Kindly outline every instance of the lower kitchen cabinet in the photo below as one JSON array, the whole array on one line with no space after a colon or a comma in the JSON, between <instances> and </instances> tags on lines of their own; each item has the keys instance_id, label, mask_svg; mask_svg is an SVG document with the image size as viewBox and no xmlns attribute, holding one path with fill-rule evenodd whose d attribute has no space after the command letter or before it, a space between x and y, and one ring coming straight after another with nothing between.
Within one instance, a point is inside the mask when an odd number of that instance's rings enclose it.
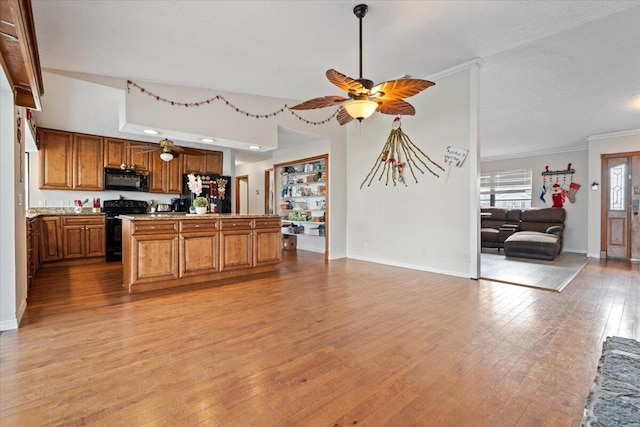
<instances>
[{"instance_id":1,"label":"lower kitchen cabinet","mask_svg":"<svg viewBox=\"0 0 640 427\"><path fill-rule=\"evenodd\" d=\"M101 215L97 216L66 216L62 217L62 225L63 231L62 236L63 246L63 259L71 259L101 257L105 256L106 245L105 240L105 217Z\"/></svg>"},{"instance_id":2,"label":"lower kitchen cabinet","mask_svg":"<svg viewBox=\"0 0 640 427\"><path fill-rule=\"evenodd\" d=\"M48 216L40 218L40 258L42 262L54 261L63 260L62 230L62 226L61 217L57 216Z\"/></svg>"},{"instance_id":3,"label":"lower kitchen cabinet","mask_svg":"<svg viewBox=\"0 0 640 427\"><path fill-rule=\"evenodd\" d=\"M219 244L218 239L217 221L202 221L194 220L192 221L181 221L180 225L179 276L186 277L204 274L214 273L218 271L218 248Z\"/></svg>"},{"instance_id":4,"label":"lower kitchen cabinet","mask_svg":"<svg viewBox=\"0 0 640 427\"><path fill-rule=\"evenodd\" d=\"M221 253L220 260L220 271L225 271L237 269L244 269L253 267L252 240L253 233L252 230L252 219L226 219L220 221L220 229L221 227L220 238Z\"/></svg>"},{"instance_id":5,"label":"lower kitchen cabinet","mask_svg":"<svg viewBox=\"0 0 640 427\"><path fill-rule=\"evenodd\" d=\"M125 277L129 276L128 280L132 283L140 284L166 280L178 279L178 230L176 221L149 221L134 224L132 228L127 228L129 221L123 221L123 260ZM125 232L132 235L130 239L124 239Z\"/></svg>"},{"instance_id":6,"label":"lower kitchen cabinet","mask_svg":"<svg viewBox=\"0 0 640 427\"><path fill-rule=\"evenodd\" d=\"M253 266L259 266L280 263L281 261L282 234L279 219L268 218L266 219L256 219L254 224L253 251Z\"/></svg>"}]
</instances>

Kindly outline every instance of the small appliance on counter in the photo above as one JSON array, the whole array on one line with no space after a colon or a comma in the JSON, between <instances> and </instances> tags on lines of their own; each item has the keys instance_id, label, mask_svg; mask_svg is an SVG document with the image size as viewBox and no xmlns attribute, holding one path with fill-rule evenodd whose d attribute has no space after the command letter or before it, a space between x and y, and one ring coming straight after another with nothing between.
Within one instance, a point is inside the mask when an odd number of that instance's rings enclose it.
<instances>
[{"instance_id":1,"label":"small appliance on counter","mask_svg":"<svg viewBox=\"0 0 640 427\"><path fill-rule=\"evenodd\" d=\"M156 212L171 212L172 210L172 205L168 203L158 203L156 206Z\"/></svg>"},{"instance_id":2,"label":"small appliance on counter","mask_svg":"<svg viewBox=\"0 0 640 427\"><path fill-rule=\"evenodd\" d=\"M171 208L172 212L189 212L189 208L191 204L191 197L187 195L181 195L180 197L171 199Z\"/></svg>"}]
</instances>

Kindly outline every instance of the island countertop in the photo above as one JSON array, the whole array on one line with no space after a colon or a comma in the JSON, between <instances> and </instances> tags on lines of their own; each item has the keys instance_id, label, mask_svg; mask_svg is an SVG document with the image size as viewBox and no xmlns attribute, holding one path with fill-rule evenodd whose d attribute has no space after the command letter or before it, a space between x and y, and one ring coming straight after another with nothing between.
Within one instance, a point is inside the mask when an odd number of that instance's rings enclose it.
<instances>
[{"instance_id":1,"label":"island countertop","mask_svg":"<svg viewBox=\"0 0 640 427\"><path fill-rule=\"evenodd\" d=\"M191 214L175 212L168 212L164 213L136 214L121 214L115 218L138 221L167 220L191 220L224 219L260 219L267 218L280 219L279 215L253 214Z\"/></svg>"}]
</instances>

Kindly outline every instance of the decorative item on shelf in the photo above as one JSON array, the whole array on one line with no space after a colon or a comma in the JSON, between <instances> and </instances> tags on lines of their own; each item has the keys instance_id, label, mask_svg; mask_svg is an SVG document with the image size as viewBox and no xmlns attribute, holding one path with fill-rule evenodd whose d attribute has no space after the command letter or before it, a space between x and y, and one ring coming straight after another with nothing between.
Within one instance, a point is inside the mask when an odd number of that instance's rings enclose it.
<instances>
[{"instance_id":1,"label":"decorative item on shelf","mask_svg":"<svg viewBox=\"0 0 640 427\"><path fill-rule=\"evenodd\" d=\"M365 183L370 186L374 177L382 167L380 174L379 181L386 175L385 185L388 185L390 176L394 186L399 182L407 185L404 178L404 169L407 165L416 183L418 183L414 170L414 168L423 174L424 172L417 163L418 160L430 173L439 178L439 175L434 172L420 156L421 155L433 165L444 172L444 168L435 162L416 145L411 140L402 130L401 125L400 118L396 117L393 122L392 126L392 130L379 156L368 174L365 178L360 187L361 190Z\"/></svg>"},{"instance_id":2,"label":"decorative item on shelf","mask_svg":"<svg viewBox=\"0 0 640 427\"><path fill-rule=\"evenodd\" d=\"M209 203L207 199L204 197L196 197L193 202L193 205L197 214L205 214L207 211L208 206L209 208Z\"/></svg>"},{"instance_id":3,"label":"decorative item on shelf","mask_svg":"<svg viewBox=\"0 0 640 427\"><path fill-rule=\"evenodd\" d=\"M223 178L219 178L216 180L218 187L218 195L221 200L225 200L226 185L228 181L228 180Z\"/></svg>"},{"instance_id":4,"label":"decorative item on shelf","mask_svg":"<svg viewBox=\"0 0 640 427\"><path fill-rule=\"evenodd\" d=\"M593 191L597 191L599 187L599 183L594 180L592 184L591 183L591 188Z\"/></svg>"}]
</instances>

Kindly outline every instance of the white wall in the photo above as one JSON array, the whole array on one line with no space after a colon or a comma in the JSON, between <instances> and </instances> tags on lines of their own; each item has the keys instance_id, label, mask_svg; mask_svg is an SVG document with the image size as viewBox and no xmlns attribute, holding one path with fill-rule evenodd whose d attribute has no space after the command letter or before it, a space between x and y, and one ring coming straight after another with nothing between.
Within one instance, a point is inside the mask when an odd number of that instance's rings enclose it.
<instances>
[{"instance_id":1,"label":"white wall","mask_svg":"<svg viewBox=\"0 0 640 427\"><path fill-rule=\"evenodd\" d=\"M377 114L359 124L349 125L347 154L348 166L347 195L347 257L467 277L470 277L470 248L477 237L471 235L471 216L476 216L470 196L478 193L471 184L478 180L471 177L472 162L477 158L477 147L472 146L471 137L474 133L472 100L474 73L467 69L436 81L436 86L408 100L416 107L417 116L402 118L402 129L428 156L443 166L444 151L448 145L470 150L470 157L461 168L452 168L447 181L445 172L439 171L440 179L429 174L419 175L417 184L413 181L409 171L405 172L408 186L386 186L375 178L370 187L359 188L378 156L390 133L393 116Z\"/></svg>"},{"instance_id":2,"label":"white wall","mask_svg":"<svg viewBox=\"0 0 640 427\"><path fill-rule=\"evenodd\" d=\"M15 108L13 95L4 73L0 70L0 145L3 151L0 157L0 239L1 243L0 248L0 331L17 328L26 308L27 286L26 251L26 225L24 201L25 193L25 187L21 179L24 151L20 149L24 147L25 139L24 108ZM22 136L20 141L16 139L16 122L18 117L22 117Z\"/></svg>"},{"instance_id":3,"label":"white wall","mask_svg":"<svg viewBox=\"0 0 640 427\"><path fill-rule=\"evenodd\" d=\"M610 154L636 151L640 151L640 130L622 132L589 137L589 183L595 181L601 184L601 178L602 172L600 154ZM600 229L602 217L600 204L602 195L602 186L596 191L588 190L589 195L588 199L588 256L598 258L600 257L600 247L601 243L600 234Z\"/></svg>"},{"instance_id":4,"label":"white wall","mask_svg":"<svg viewBox=\"0 0 640 427\"><path fill-rule=\"evenodd\" d=\"M541 172L545 170L545 166L549 166L549 170L565 170L569 162L576 171L573 177L574 182L581 185L576 195L576 202L572 203L567 199L564 206L567 216L565 224L563 251L587 253L587 245L588 200L590 195L589 167L587 150L576 151L503 160L481 161L481 172L492 172L526 168L532 168L532 207L552 207L552 200L549 182L547 182L546 204L541 200L542 180ZM567 179L565 183L568 187L570 180L569 175L565 175ZM559 183L563 185L563 176L559 175ZM555 183L555 177L551 177Z\"/></svg>"}]
</instances>

